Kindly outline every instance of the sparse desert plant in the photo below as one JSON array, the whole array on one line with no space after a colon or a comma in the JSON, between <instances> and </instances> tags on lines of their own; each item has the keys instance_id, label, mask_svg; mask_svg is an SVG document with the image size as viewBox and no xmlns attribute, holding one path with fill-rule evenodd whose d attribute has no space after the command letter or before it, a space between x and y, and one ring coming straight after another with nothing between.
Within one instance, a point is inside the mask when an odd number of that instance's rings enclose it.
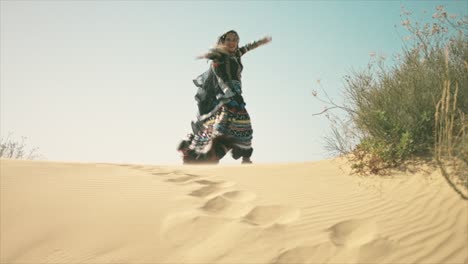
<instances>
[{"instance_id":1,"label":"sparse desert plant","mask_svg":"<svg viewBox=\"0 0 468 264\"><path fill-rule=\"evenodd\" d=\"M371 53L372 58L367 68L345 76L345 89L344 93L345 103L338 105L331 100L321 100L330 106L320 114L325 114L332 122L332 137L327 140L328 147L349 157L356 172L377 174L384 173L386 169L399 166L411 157L433 155L435 144L442 138L446 141L436 146L444 146L444 151L456 156L466 164L466 116L468 105L468 43L464 34L468 27L468 20L464 18L457 20L456 16L447 14L443 6L437 6L430 23L418 23L411 20L411 13L402 8L402 26L411 34L403 38L403 47L402 54L394 56L396 60L393 66L386 66L386 58ZM330 114L330 109L343 109L341 116ZM353 142L353 146L345 148L340 147L346 141ZM449 114L442 116L442 112L451 109ZM319 97L315 91L314 96Z\"/></svg>"},{"instance_id":2,"label":"sparse desert plant","mask_svg":"<svg viewBox=\"0 0 468 264\"><path fill-rule=\"evenodd\" d=\"M11 133L6 137L0 137L0 158L19 159L25 159L32 160L42 157L38 152L38 147L32 148L28 148L26 145L26 137L22 137L18 140L12 137Z\"/></svg>"}]
</instances>

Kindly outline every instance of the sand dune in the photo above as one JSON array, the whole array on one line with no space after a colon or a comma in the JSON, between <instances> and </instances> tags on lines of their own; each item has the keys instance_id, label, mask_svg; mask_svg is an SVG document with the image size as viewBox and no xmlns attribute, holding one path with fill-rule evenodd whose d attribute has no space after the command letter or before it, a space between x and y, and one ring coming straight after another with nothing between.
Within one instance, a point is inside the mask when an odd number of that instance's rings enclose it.
<instances>
[{"instance_id":1,"label":"sand dune","mask_svg":"<svg viewBox=\"0 0 468 264\"><path fill-rule=\"evenodd\" d=\"M241 166L167 166L64 163L1 160L0 227L0 263L464 263L468 263L468 202L463 200L447 186L437 169L428 167L415 173L395 172L391 178L365 178L349 175L349 168L342 160L326 160L318 162L290 164L265 164Z\"/></svg>"}]
</instances>

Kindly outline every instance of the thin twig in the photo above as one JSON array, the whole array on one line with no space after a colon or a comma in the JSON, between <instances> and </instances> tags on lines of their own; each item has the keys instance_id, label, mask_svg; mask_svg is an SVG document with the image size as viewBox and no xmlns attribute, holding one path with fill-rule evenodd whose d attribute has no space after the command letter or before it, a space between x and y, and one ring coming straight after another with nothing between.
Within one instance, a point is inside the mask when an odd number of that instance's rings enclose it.
<instances>
[{"instance_id":1,"label":"thin twig","mask_svg":"<svg viewBox=\"0 0 468 264\"><path fill-rule=\"evenodd\" d=\"M446 171L443 166L441 161L438 159L436 159L437 163L438 163L439 167L441 170L442 174L449 185L455 192L459 194L462 199L467 200L468 200L468 196L467 196L460 191L456 186L450 179L447 172Z\"/></svg>"}]
</instances>

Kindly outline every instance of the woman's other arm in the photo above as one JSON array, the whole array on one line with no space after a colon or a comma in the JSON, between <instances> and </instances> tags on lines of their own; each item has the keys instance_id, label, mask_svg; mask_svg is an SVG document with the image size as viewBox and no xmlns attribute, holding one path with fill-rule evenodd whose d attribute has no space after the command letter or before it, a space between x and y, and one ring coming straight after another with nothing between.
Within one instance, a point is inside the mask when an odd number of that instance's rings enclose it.
<instances>
[{"instance_id":1,"label":"woman's other arm","mask_svg":"<svg viewBox=\"0 0 468 264\"><path fill-rule=\"evenodd\" d=\"M219 45L209 50L207 53L197 56L196 59L204 59L215 60L219 60L223 55L224 54L228 54L228 51L221 45Z\"/></svg>"},{"instance_id":2,"label":"woman's other arm","mask_svg":"<svg viewBox=\"0 0 468 264\"><path fill-rule=\"evenodd\" d=\"M272 37L270 36L268 36L261 39L247 44L240 48L239 49L242 57L245 53L258 47L266 44L272 41Z\"/></svg>"}]
</instances>

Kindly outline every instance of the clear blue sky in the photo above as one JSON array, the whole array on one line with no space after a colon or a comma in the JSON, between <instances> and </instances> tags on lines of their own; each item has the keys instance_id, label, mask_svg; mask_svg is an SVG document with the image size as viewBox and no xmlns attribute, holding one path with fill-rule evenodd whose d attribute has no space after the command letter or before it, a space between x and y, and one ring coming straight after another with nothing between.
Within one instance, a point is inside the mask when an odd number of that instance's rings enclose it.
<instances>
[{"instance_id":1,"label":"clear blue sky","mask_svg":"<svg viewBox=\"0 0 468 264\"><path fill-rule=\"evenodd\" d=\"M374 52L389 58L401 49L404 30L400 25L401 4L421 18L425 9L431 15L437 5L444 5L449 13L467 16L467 1L191 1L19 1L1 0L0 83L0 131L3 138L11 132L17 137L26 136L28 145L38 147L46 159L57 161L114 162L165 164L180 163L180 156L175 150L177 142L190 131L190 120L195 117L196 105L193 97L196 90L191 80L208 68L207 61L193 59L212 46L219 35L233 28L240 34L241 45L270 34L273 38L272 43L246 54L244 58L243 87L244 95L254 128L254 149L253 160L258 163L307 161L327 158L323 138L329 131L328 120L311 115L323 109L324 105L315 100L311 92L318 89L316 80L320 79L324 89L339 102L344 83L343 76L354 70L364 69L370 60L369 53ZM221 163L234 163L229 156Z\"/></svg>"}]
</instances>

